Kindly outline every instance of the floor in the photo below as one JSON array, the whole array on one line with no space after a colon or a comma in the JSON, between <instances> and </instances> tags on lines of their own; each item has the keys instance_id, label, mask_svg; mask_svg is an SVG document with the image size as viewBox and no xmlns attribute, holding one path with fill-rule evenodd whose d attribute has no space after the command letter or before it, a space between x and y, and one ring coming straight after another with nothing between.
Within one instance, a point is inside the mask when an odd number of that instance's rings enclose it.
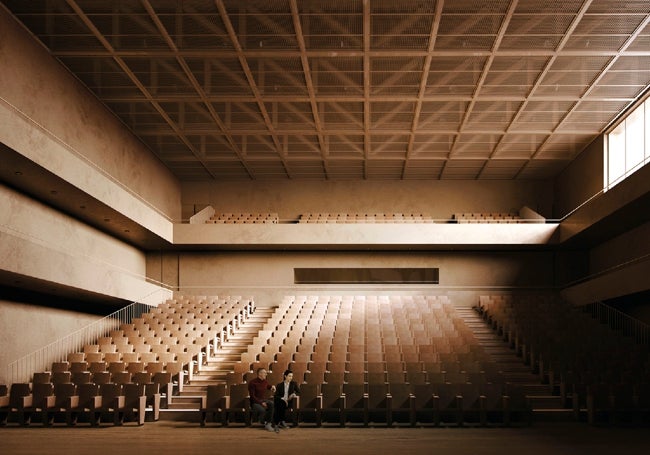
<instances>
[{"instance_id":1,"label":"floor","mask_svg":"<svg viewBox=\"0 0 650 455\"><path fill-rule=\"evenodd\" d=\"M139 427L129 424L119 427L108 425L95 428L80 425L74 428L59 426L48 428L33 426L25 428L9 426L0 429L0 453L5 454L96 454L143 455L152 453L157 455L214 454L287 454L291 453L312 454L441 454L467 455L500 454L544 455L583 454L595 455L604 454L650 454L650 436L647 428L591 427L583 423L541 423L525 428L292 428L276 434L265 431L259 427L244 428L209 426L203 428L194 423L161 421Z\"/></svg>"}]
</instances>

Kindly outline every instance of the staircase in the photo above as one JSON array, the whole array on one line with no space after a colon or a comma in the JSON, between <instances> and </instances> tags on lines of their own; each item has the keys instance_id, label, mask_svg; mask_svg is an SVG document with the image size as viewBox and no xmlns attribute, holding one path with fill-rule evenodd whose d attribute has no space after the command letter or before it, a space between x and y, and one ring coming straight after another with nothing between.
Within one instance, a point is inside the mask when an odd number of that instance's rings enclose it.
<instances>
[{"instance_id":1,"label":"staircase","mask_svg":"<svg viewBox=\"0 0 650 455\"><path fill-rule=\"evenodd\" d=\"M191 383L184 385L182 392L174 396L172 401L167 408L161 409L160 420L167 420L198 421L202 398L206 395L208 385L221 384L225 383L227 374L232 371L235 363L240 360L242 354L253 341L275 310L275 307L257 307L254 312L228 339L214 356L205 364L201 368L199 372L194 373Z\"/></svg>"},{"instance_id":2,"label":"staircase","mask_svg":"<svg viewBox=\"0 0 650 455\"><path fill-rule=\"evenodd\" d=\"M489 325L474 308L466 307L458 307L457 311L474 334L479 343L497 364L505 377L506 382L517 385L529 398L533 411L533 421L568 421L574 419L573 409L564 408L560 395L554 395L553 385L544 383L545 378L537 370L535 365L529 365L513 347Z\"/></svg>"}]
</instances>

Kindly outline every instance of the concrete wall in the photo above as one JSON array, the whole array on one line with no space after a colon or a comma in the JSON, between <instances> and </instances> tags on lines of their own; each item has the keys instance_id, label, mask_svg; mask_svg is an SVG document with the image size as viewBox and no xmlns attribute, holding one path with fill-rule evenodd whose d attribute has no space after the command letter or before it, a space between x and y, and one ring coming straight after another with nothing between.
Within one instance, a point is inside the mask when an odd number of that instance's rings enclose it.
<instances>
[{"instance_id":1,"label":"concrete wall","mask_svg":"<svg viewBox=\"0 0 650 455\"><path fill-rule=\"evenodd\" d=\"M170 284L179 286L180 293L201 295L220 294L254 295L260 304L274 304L283 295L289 294L334 293L403 293L414 292L427 294L458 293L463 295L462 300L474 303L477 293L490 291L546 289L553 286L553 257L551 253L533 252L321 252L187 252L176 254L168 253L162 257L153 253L149 258L153 274L179 280ZM294 284L293 267L438 267L440 271L440 285L328 285L319 286Z\"/></svg>"},{"instance_id":2,"label":"concrete wall","mask_svg":"<svg viewBox=\"0 0 650 455\"><path fill-rule=\"evenodd\" d=\"M4 300L0 300L0 350L0 383L8 383L10 378L7 368L10 363L43 347L99 319L99 316L52 308L31 305Z\"/></svg>"},{"instance_id":3,"label":"concrete wall","mask_svg":"<svg viewBox=\"0 0 650 455\"><path fill-rule=\"evenodd\" d=\"M553 192L554 196L553 207L553 218L559 219L565 216L603 190L603 156L604 136L601 135L595 140L561 173L556 177Z\"/></svg>"},{"instance_id":4,"label":"concrete wall","mask_svg":"<svg viewBox=\"0 0 650 455\"><path fill-rule=\"evenodd\" d=\"M133 301L138 301L159 290L158 286L146 282L146 255L137 249L7 187L0 185L0 256L2 260L1 270L8 272L116 298Z\"/></svg>"},{"instance_id":5,"label":"concrete wall","mask_svg":"<svg viewBox=\"0 0 650 455\"><path fill-rule=\"evenodd\" d=\"M646 256L650 256L650 222L649 222L627 232L597 246L590 251L590 274L594 274L599 273L611 268L620 266L632 261L638 260Z\"/></svg>"},{"instance_id":6,"label":"concrete wall","mask_svg":"<svg viewBox=\"0 0 650 455\"><path fill-rule=\"evenodd\" d=\"M0 8L0 59L2 66L0 73L0 140L9 147L103 202L165 238L171 238L171 227L169 221L180 219L180 187L176 178L150 151L73 76L12 18Z\"/></svg>"},{"instance_id":7,"label":"concrete wall","mask_svg":"<svg viewBox=\"0 0 650 455\"><path fill-rule=\"evenodd\" d=\"M183 182L182 189L183 219L187 219L207 205L212 205L217 212L275 212L285 221L297 220L301 214L312 212L331 213L427 213L438 219L448 219L456 212L518 212L521 207L526 205L544 216L550 216L552 204L552 183L544 181L318 181L277 181L269 182L253 181L249 182Z\"/></svg>"}]
</instances>

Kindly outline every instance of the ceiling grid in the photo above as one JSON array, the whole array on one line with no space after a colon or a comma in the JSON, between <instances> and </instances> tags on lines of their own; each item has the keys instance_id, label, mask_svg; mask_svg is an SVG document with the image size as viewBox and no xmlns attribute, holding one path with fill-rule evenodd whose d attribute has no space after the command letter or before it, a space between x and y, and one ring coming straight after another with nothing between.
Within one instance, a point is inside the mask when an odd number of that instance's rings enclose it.
<instances>
[{"instance_id":1,"label":"ceiling grid","mask_svg":"<svg viewBox=\"0 0 650 455\"><path fill-rule=\"evenodd\" d=\"M616 0L433 0L427 3L417 0L167 0L0 0L7 9L165 163L181 181L212 180L369 179L549 179L558 173L650 87L650 4L644 0L626 0L624 9Z\"/></svg>"}]
</instances>

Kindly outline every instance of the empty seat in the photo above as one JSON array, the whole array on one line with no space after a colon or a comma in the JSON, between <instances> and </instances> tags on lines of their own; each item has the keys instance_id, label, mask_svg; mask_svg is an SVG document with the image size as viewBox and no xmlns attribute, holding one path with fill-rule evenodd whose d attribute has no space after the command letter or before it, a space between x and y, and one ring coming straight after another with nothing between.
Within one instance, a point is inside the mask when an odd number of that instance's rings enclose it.
<instances>
[{"instance_id":1,"label":"empty seat","mask_svg":"<svg viewBox=\"0 0 650 455\"><path fill-rule=\"evenodd\" d=\"M321 422L334 422L343 427L345 423L345 415L343 411L345 399L343 395L341 384L321 384L321 391L322 404L321 411Z\"/></svg>"},{"instance_id":2,"label":"empty seat","mask_svg":"<svg viewBox=\"0 0 650 455\"><path fill-rule=\"evenodd\" d=\"M207 420L207 416L210 415L213 421L219 421L222 425L226 425L226 410L228 407L227 386L223 384L217 385L208 385L206 397L205 395L202 399L201 410L201 426L205 426Z\"/></svg>"},{"instance_id":3,"label":"empty seat","mask_svg":"<svg viewBox=\"0 0 650 455\"><path fill-rule=\"evenodd\" d=\"M107 371L101 371L93 373L92 374L92 382L95 384L103 384L111 382L111 373Z\"/></svg>"},{"instance_id":4,"label":"empty seat","mask_svg":"<svg viewBox=\"0 0 650 455\"><path fill-rule=\"evenodd\" d=\"M15 383L10 386L9 393L8 402L6 407L3 411L2 420L0 423L6 424L8 418L11 413L16 413L18 422L21 424L26 424L25 415L25 411L31 407L32 401L30 384L26 383Z\"/></svg>"},{"instance_id":5,"label":"empty seat","mask_svg":"<svg viewBox=\"0 0 650 455\"><path fill-rule=\"evenodd\" d=\"M145 393L145 384L128 383L123 385L124 404L121 411L123 415L119 416L121 424L123 420L135 421L138 425L143 425L145 421L147 397Z\"/></svg>"},{"instance_id":6,"label":"empty seat","mask_svg":"<svg viewBox=\"0 0 650 455\"><path fill-rule=\"evenodd\" d=\"M121 425L123 421L123 415L125 408L125 397L123 393L123 384L108 383L99 386L100 402L100 406L96 409L97 413L97 417L96 424L100 424L104 416L108 415L112 415L112 421L114 425Z\"/></svg>"},{"instance_id":7,"label":"empty seat","mask_svg":"<svg viewBox=\"0 0 650 455\"><path fill-rule=\"evenodd\" d=\"M78 405L77 387L73 383L55 384L54 387L54 394L55 398L53 406L49 407L43 416L43 423L48 425L52 424L56 415L61 413L65 413L65 420L68 425L71 425L72 421L72 409Z\"/></svg>"},{"instance_id":8,"label":"empty seat","mask_svg":"<svg viewBox=\"0 0 650 455\"><path fill-rule=\"evenodd\" d=\"M342 411L343 416L342 421L346 423L361 423L367 426L368 422L368 396L366 392L364 384L344 384L343 388L344 404Z\"/></svg>"},{"instance_id":9,"label":"empty seat","mask_svg":"<svg viewBox=\"0 0 650 455\"><path fill-rule=\"evenodd\" d=\"M395 422L400 423L407 423L412 426L415 426L416 419L415 406L415 397L411 391L411 384L391 384L390 387L389 402L387 418L387 425L392 427Z\"/></svg>"},{"instance_id":10,"label":"empty seat","mask_svg":"<svg viewBox=\"0 0 650 455\"><path fill-rule=\"evenodd\" d=\"M92 382L92 374L88 371L82 371L80 372L72 373L71 382L77 385L88 383Z\"/></svg>"},{"instance_id":11,"label":"empty seat","mask_svg":"<svg viewBox=\"0 0 650 455\"><path fill-rule=\"evenodd\" d=\"M52 374L51 372L39 372L33 374L33 378L32 382L35 384L40 383L49 383L51 382Z\"/></svg>"},{"instance_id":12,"label":"empty seat","mask_svg":"<svg viewBox=\"0 0 650 455\"><path fill-rule=\"evenodd\" d=\"M305 384L300 386L300 393L296 403L296 418L294 424L297 425L312 420L316 426L321 426L322 397L320 393L320 384Z\"/></svg>"},{"instance_id":13,"label":"empty seat","mask_svg":"<svg viewBox=\"0 0 650 455\"><path fill-rule=\"evenodd\" d=\"M224 422L228 424L235 422L243 422L246 426L250 426L251 422L251 416L249 396L248 388L248 384L234 384L229 387L229 400L226 405L226 410L227 416Z\"/></svg>"}]
</instances>

